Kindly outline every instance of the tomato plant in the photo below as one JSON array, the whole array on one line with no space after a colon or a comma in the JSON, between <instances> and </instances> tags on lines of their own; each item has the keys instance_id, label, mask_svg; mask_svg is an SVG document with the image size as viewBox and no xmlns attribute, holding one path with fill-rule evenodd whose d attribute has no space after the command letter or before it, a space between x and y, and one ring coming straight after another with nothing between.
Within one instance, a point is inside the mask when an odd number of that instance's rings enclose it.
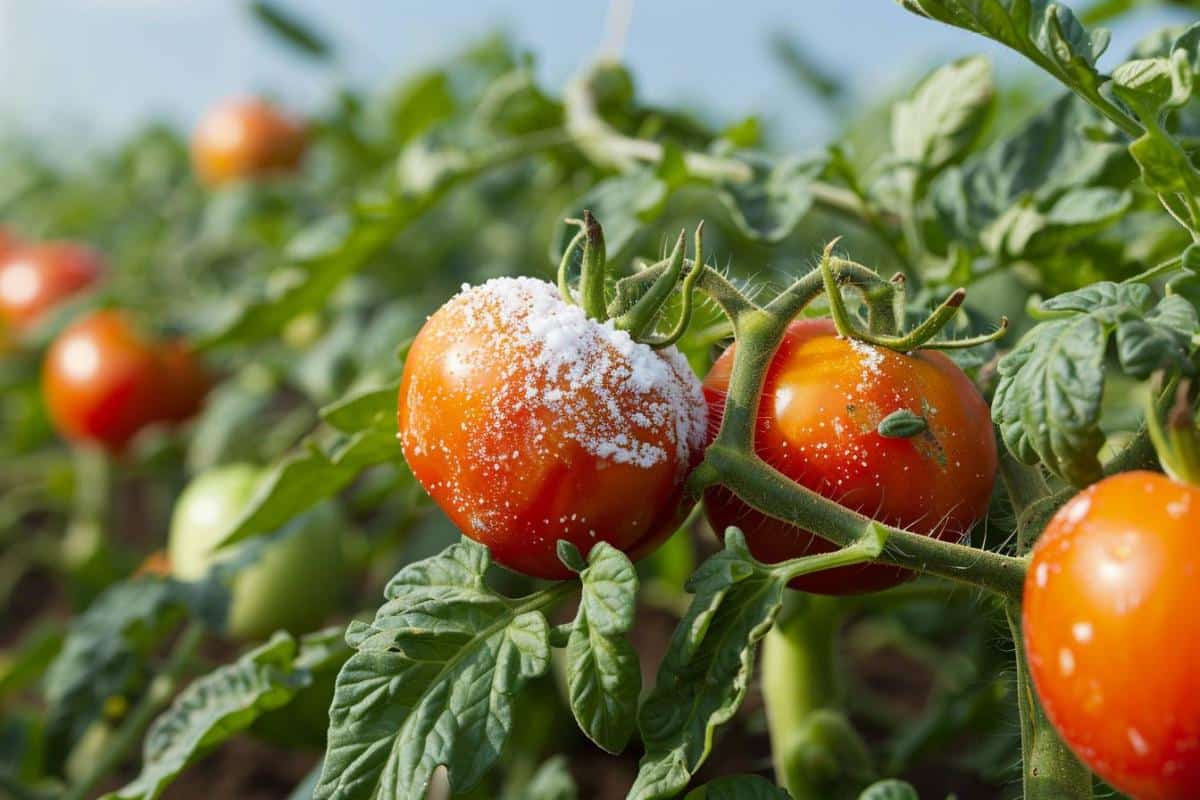
<instances>
[{"instance_id":1,"label":"tomato plant","mask_svg":"<svg viewBox=\"0 0 1200 800\"><path fill-rule=\"evenodd\" d=\"M0 275L0 593L0 796L124 800L263 793L305 800L464 797L534 800L699 798L1079 800L1123 792L1134 800L1196 796L1192 547L1200 456L1200 159L1200 24L1184 17L1097 66L1110 37L1096 25L1132 4L1092 3L1078 17L1062 4L915 0L865 13L916 14L989 39L1035 64L1045 81L998 79L984 55L949 61L885 101L854 93L779 26L771 52L838 130L826 147L795 153L770 116L726 121L698 95L693 113L645 102L620 58L619 12L604 57L559 86L545 85L531 55L494 36L379 92L354 86L341 44L271 0L245 4L254 22L340 89L292 119L292 97L222 104L189 137L157 123L62 163L36 138L13 134L0 169Z\"/></svg>"},{"instance_id":2,"label":"tomato plant","mask_svg":"<svg viewBox=\"0 0 1200 800\"><path fill-rule=\"evenodd\" d=\"M838 502L894 526L957 541L986 513L995 476L996 454L987 405L967 376L942 353L921 351L905 354L840 337L830 320L802 320L790 324L766 374L755 433L755 451L773 467L791 479ZM834 549L826 540L761 514L724 489L710 489L705 496L705 508L715 531L740 526L755 557L770 563ZM911 572L880 565L861 565L800 577L790 584L793 589L832 594L879 591L913 576ZM709 429L714 437L723 414L735 352L731 347L716 362L703 383L711 417Z\"/></svg>"},{"instance_id":3,"label":"tomato plant","mask_svg":"<svg viewBox=\"0 0 1200 800\"><path fill-rule=\"evenodd\" d=\"M301 123L290 118L273 105L260 98L228 100L209 111L198 126L191 144L194 167L201 180L212 187L237 180L290 172L298 167L305 153L307 136Z\"/></svg>"}]
</instances>

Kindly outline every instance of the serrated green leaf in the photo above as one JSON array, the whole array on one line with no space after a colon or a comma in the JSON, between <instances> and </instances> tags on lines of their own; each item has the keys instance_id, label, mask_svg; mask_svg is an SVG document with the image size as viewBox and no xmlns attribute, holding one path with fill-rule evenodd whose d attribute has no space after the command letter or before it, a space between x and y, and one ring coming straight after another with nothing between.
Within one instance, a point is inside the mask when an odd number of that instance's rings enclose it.
<instances>
[{"instance_id":1,"label":"serrated green leaf","mask_svg":"<svg viewBox=\"0 0 1200 800\"><path fill-rule=\"evenodd\" d=\"M755 775L735 775L719 778L691 791L686 795L685 800L790 800L791 796L785 791L761 776Z\"/></svg>"},{"instance_id":2,"label":"serrated green leaf","mask_svg":"<svg viewBox=\"0 0 1200 800\"><path fill-rule=\"evenodd\" d=\"M279 632L267 643L190 684L152 724L145 739L141 772L130 784L105 796L105 800L153 800L161 795L187 765L201 757L210 749L250 726L260 714L282 706L311 681L311 674L305 670L296 670L297 643L290 635Z\"/></svg>"},{"instance_id":3,"label":"serrated green leaf","mask_svg":"<svg viewBox=\"0 0 1200 800\"><path fill-rule=\"evenodd\" d=\"M1087 237L1120 219L1129 202L1125 188L1135 171L1126 146L1111 135L1099 140L1092 134L1103 127L1102 118L1079 99L1067 94L1012 134L991 144L958 167L950 167L931 186L931 196L939 224L953 240L985 252L1016 257L1025 255L1026 247L1041 252Z\"/></svg>"},{"instance_id":4,"label":"serrated green leaf","mask_svg":"<svg viewBox=\"0 0 1200 800\"><path fill-rule=\"evenodd\" d=\"M1020 53L1067 85L1088 92L1095 92L1104 79L1096 70L1095 62L1107 47L1110 38L1108 32L1101 29L1090 33L1066 6L1047 0L899 0L900 4L914 13L985 36Z\"/></svg>"},{"instance_id":5,"label":"serrated green leaf","mask_svg":"<svg viewBox=\"0 0 1200 800\"><path fill-rule=\"evenodd\" d=\"M919 796L914 788L906 782L894 779L888 779L876 783L866 788L859 796L858 800L919 800Z\"/></svg>"},{"instance_id":6,"label":"serrated green leaf","mask_svg":"<svg viewBox=\"0 0 1200 800\"><path fill-rule=\"evenodd\" d=\"M924 174L930 176L962 158L980 136L994 103L994 88L991 68L986 59L976 56L958 60L936 70L923 80L906 99L896 103L892 110L891 136L893 152L902 160L918 165Z\"/></svg>"},{"instance_id":7,"label":"serrated green leaf","mask_svg":"<svg viewBox=\"0 0 1200 800\"><path fill-rule=\"evenodd\" d=\"M315 796L323 800L358 798L422 797L435 768L445 765L455 791L470 789L498 758L512 725L512 698L528 680L544 673L549 663L549 625L539 609L554 595L536 596L524 602L510 601L487 590L483 580L490 561L486 548L465 540L442 554L405 568L388 584L387 601L370 624L353 624L346 639L356 650L339 673L331 710L328 751Z\"/></svg>"},{"instance_id":8,"label":"serrated green leaf","mask_svg":"<svg viewBox=\"0 0 1200 800\"><path fill-rule=\"evenodd\" d=\"M641 687L641 674L637 654L625 636L632 625L636 606L637 574L627 556L607 543L601 542L592 549L587 568L581 572L582 594L580 605L567 644L567 676L569 700L572 711L582 731L600 747L616 754L624 749L636 726L637 702Z\"/></svg>"},{"instance_id":9,"label":"serrated green leaf","mask_svg":"<svg viewBox=\"0 0 1200 800\"><path fill-rule=\"evenodd\" d=\"M1192 371L1190 357L1192 339L1199 327L1196 308L1183 297L1173 295L1165 298L1143 319L1131 319L1122 323L1116 330L1117 353L1122 366L1131 376L1145 378L1158 369L1172 366L1188 374Z\"/></svg>"},{"instance_id":10,"label":"serrated green leaf","mask_svg":"<svg viewBox=\"0 0 1200 800\"><path fill-rule=\"evenodd\" d=\"M313 445L304 448L275 465L261 480L246 508L219 541L219 547L225 547L247 538L275 531L297 516L337 493L368 467L394 460L399 457L399 448L393 433L367 430L350 437L325 451Z\"/></svg>"},{"instance_id":11,"label":"serrated green leaf","mask_svg":"<svg viewBox=\"0 0 1200 800\"><path fill-rule=\"evenodd\" d=\"M706 561L691 578L688 587L695 595L671 640L654 687L640 709L638 722L646 752L640 763L638 776L629 794L630 800L650 800L673 797L683 789L709 754L715 729L729 720L744 699L753 671L755 648L772 624L782 602L787 577L762 566L750 556L740 536L729 537L726 548Z\"/></svg>"},{"instance_id":12,"label":"serrated green leaf","mask_svg":"<svg viewBox=\"0 0 1200 800\"><path fill-rule=\"evenodd\" d=\"M1118 357L1125 371L1140 378L1161 367L1191 372L1190 349L1198 325L1196 309L1184 298L1172 295L1155 304L1152 290L1146 284L1101 282L1042 302L1039 314L1055 317L1032 328L998 364L999 380L992 407L993 417L1009 450L1023 463L1039 463L1075 485L1084 485L1100 477L1098 453L1104 439L1099 423L1105 376L1105 354L1109 336L1115 331Z\"/></svg>"},{"instance_id":13,"label":"serrated green leaf","mask_svg":"<svg viewBox=\"0 0 1200 800\"><path fill-rule=\"evenodd\" d=\"M734 155L752 168L752 179L743 182L725 181L717 185L718 196L729 212L736 227L749 238L770 242L778 242L789 234L812 207L813 201L811 186L827 165L827 155L821 154L804 157L791 157L775 160L759 154L742 152Z\"/></svg>"},{"instance_id":14,"label":"serrated green leaf","mask_svg":"<svg viewBox=\"0 0 1200 800\"><path fill-rule=\"evenodd\" d=\"M61 763L70 748L93 722L99 718L106 702L112 698L133 699L143 691L150 676L148 660L152 653L181 622L189 608L196 610L203 601L197 586L173 580L139 578L112 585L93 602L86 612L73 621L61 648L46 674L45 697L49 707L47 715L47 747L52 763Z\"/></svg>"},{"instance_id":15,"label":"serrated green leaf","mask_svg":"<svg viewBox=\"0 0 1200 800\"><path fill-rule=\"evenodd\" d=\"M1009 450L1020 460L1030 464L1040 462L1075 485L1084 485L1100 477L1100 466L1097 455L1105 437L1098 426L1104 383L1104 354L1108 332L1099 320L1088 314L1042 323L1025 335L1014 350L1001 359L998 365L1000 380L993 402L993 417Z\"/></svg>"}]
</instances>

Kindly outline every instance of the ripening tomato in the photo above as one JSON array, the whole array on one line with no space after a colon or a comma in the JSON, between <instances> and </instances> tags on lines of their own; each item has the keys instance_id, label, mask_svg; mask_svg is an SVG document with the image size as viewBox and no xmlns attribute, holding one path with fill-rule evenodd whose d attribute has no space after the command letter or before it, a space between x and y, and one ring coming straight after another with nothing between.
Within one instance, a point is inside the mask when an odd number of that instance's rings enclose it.
<instances>
[{"instance_id":1,"label":"ripening tomato","mask_svg":"<svg viewBox=\"0 0 1200 800\"><path fill-rule=\"evenodd\" d=\"M212 469L196 477L180 495L172 515L168 545L169 561L173 574L184 581L205 578L217 564L236 565L230 584L231 593L226 632L235 638L264 638L280 628L297 634L317 628L336 605L343 587L341 537L341 517L332 503L327 502L296 518L278 531L218 550L219 539L246 509L264 473L252 465L236 464Z\"/></svg>"},{"instance_id":2,"label":"ripening tomato","mask_svg":"<svg viewBox=\"0 0 1200 800\"><path fill-rule=\"evenodd\" d=\"M61 434L70 440L95 442L119 451L143 427L163 418L165 375L157 346L139 330L128 317L118 311L98 311L75 321L56 338L47 354L43 369L43 394L53 422Z\"/></svg>"},{"instance_id":3,"label":"ripening tomato","mask_svg":"<svg viewBox=\"0 0 1200 800\"><path fill-rule=\"evenodd\" d=\"M257 98L228 101L211 110L201 121L194 135L191 147L194 167L202 181L209 186L216 186L237 180L295 171L302 159L308 142L304 124L287 116L270 103Z\"/></svg>"},{"instance_id":4,"label":"ripening tomato","mask_svg":"<svg viewBox=\"0 0 1200 800\"><path fill-rule=\"evenodd\" d=\"M89 287L97 281L105 270L102 259L87 247L65 242L55 242L16 248L0 261L0 321L17 332L27 328L58 304Z\"/></svg>"},{"instance_id":5,"label":"ripening tomato","mask_svg":"<svg viewBox=\"0 0 1200 800\"><path fill-rule=\"evenodd\" d=\"M1107 478L1076 495L1051 520L1033 550L1024 590L1023 627L1030 672L1049 719L1078 757L1112 786L1140 800L1183 800L1200 794L1200 602L1197 590L1200 560L1196 537L1200 524L1200 490L1155 473L1129 472Z\"/></svg>"},{"instance_id":6,"label":"ripening tomato","mask_svg":"<svg viewBox=\"0 0 1200 800\"><path fill-rule=\"evenodd\" d=\"M159 354L166 376L164 391L163 420L174 423L184 422L199 412L211 386L211 377L197 354L185 340L175 339L163 343L159 349Z\"/></svg>"},{"instance_id":7,"label":"ripening tomato","mask_svg":"<svg viewBox=\"0 0 1200 800\"><path fill-rule=\"evenodd\" d=\"M465 535L488 546L497 562L534 577L561 579L571 574L556 557L557 540L569 540L585 555L597 541L606 541L637 559L651 552L678 525L683 481L701 453L706 422L699 382L674 347L656 351L621 331L586 317L580 308L562 301L554 285L528 278L504 278L466 289L430 317L416 338L407 357L399 396L398 423L403 452L416 478Z\"/></svg>"},{"instance_id":8,"label":"ripening tomato","mask_svg":"<svg viewBox=\"0 0 1200 800\"><path fill-rule=\"evenodd\" d=\"M755 434L755 451L763 460L797 483L884 523L941 539L958 539L987 512L997 460L988 406L965 374L948 358L933 350L904 354L839 337L830 320L802 320L791 323L767 371ZM767 564L834 549L834 545L813 534L759 513L719 486L706 492L704 508L717 533L734 524L743 530L751 552ZM855 594L888 588L913 576L909 571L887 565L864 563L794 578L792 588L823 594ZM703 383L710 414L709 435L715 437L723 413L735 347L731 347L717 361ZM877 432L881 420L899 410L907 410L925 419L927 430L907 438L888 438Z\"/></svg>"}]
</instances>

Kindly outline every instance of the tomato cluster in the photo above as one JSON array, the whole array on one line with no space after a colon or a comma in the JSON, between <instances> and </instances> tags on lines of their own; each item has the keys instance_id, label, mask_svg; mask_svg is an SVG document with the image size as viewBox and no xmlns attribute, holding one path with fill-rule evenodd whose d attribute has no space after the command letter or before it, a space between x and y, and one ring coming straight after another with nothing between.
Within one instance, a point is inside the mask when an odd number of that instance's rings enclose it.
<instances>
[{"instance_id":1,"label":"tomato cluster","mask_svg":"<svg viewBox=\"0 0 1200 800\"><path fill-rule=\"evenodd\" d=\"M183 341L158 342L140 330L128 315L118 311L96 311L73 322L52 342L43 367L43 394L52 419L60 433L69 440L96 443L114 451L122 450L134 435L152 423L180 423L198 412L210 383L207 372L193 351Z\"/></svg>"}]
</instances>

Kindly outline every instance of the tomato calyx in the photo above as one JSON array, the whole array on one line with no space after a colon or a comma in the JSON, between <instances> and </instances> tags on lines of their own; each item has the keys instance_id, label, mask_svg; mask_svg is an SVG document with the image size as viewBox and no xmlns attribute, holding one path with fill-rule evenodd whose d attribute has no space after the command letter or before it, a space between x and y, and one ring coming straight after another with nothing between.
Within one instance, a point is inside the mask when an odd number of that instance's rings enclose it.
<instances>
[{"instance_id":1,"label":"tomato calyx","mask_svg":"<svg viewBox=\"0 0 1200 800\"><path fill-rule=\"evenodd\" d=\"M950 350L970 348L998 340L1007 332L1009 321L1007 317L1001 317L996 330L979 336L954 340L934 339L957 314L966 297L966 290L959 287L919 324L906 333L898 334L896 330L864 331L854 321L841 294L835 270L845 266L861 266L833 255L833 250L839 241L839 236L826 245L819 267L834 323L841 337L905 353L920 349ZM891 289L892 314L884 315L871 308L873 319L892 319L901 325L904 315L904 295L905 283L902 275L896 275L889 282ZM883 302L886 298L870 293L864 293L869 307Z\"/></svg>"},{"instance_id":2,"label":"tomato calyx","mask_svg":"<svg viewBox=\"0 0 1200 800\"><path fill-rule=\"evenodd\" d=\"M614 327L628 332L634 340L656 349L665 348L677 342L686 331L693 313L697 284L703 272L702 238L704 222L698 223L694 236L695 256L686 272L686 230L680 232L673 250L667 258L647 268L646 272L655 274L653 281L631 302L610 305L605 298L605 280L608 267L602 226L586 208L581 219L568 218L564 222L581 228L565 248L558 270L558 287L564 301L581 307L587 316L601 323L611 320ZM671 295L678 287L682 297L680 317L667 334L654 335L656 323ZM569 271L576 251L582 246L578 295L571 289Z\"/></svg>"}]
</instances>

